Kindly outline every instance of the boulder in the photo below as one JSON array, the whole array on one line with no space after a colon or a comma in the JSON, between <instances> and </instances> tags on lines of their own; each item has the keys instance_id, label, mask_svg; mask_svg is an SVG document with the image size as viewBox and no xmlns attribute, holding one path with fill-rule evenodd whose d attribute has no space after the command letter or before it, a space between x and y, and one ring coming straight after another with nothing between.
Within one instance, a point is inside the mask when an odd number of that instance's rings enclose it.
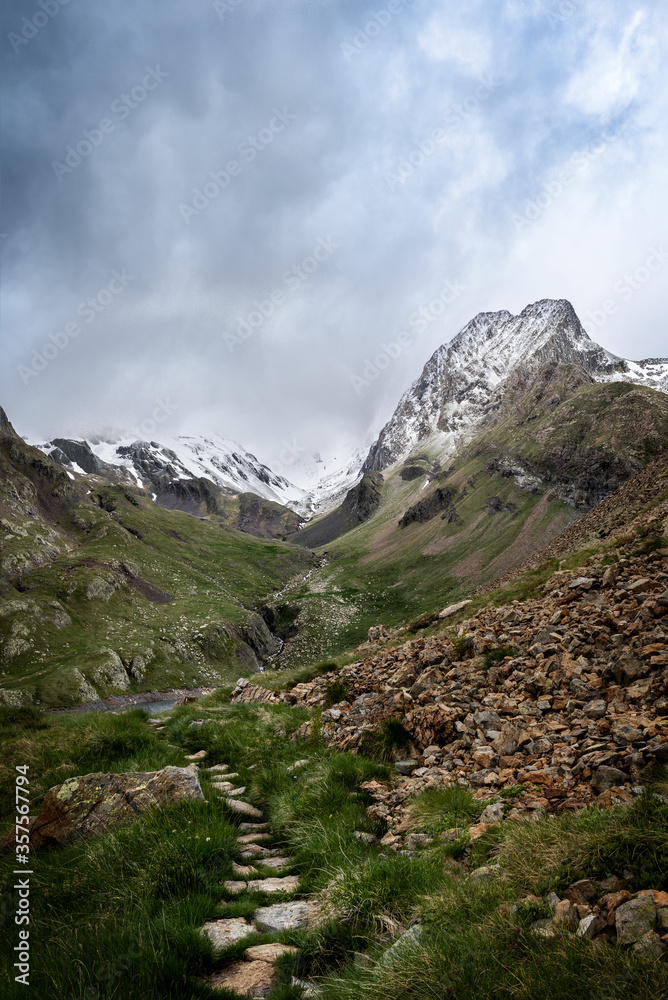
<instances>
[{"instance_id":1,"label":"boulder","mask_svg":"<svg viewBox=\"0 0 668 1000\"><path fill-rule=\"evenodd\" d=\"M504 816L504 811L505 807L503 802L494 802L487 806L480 817L480 822L486 824L492 824L500 822Z\"/></svg>"},{"instance_id":2,"label":"boulder","mask_svg":"<svg viewBox=\"0 0 668 1000\"><path fill-rule=\"evenodd\" d=\"M408 759L395 762L395 768L401 775L410 776L415 769L419 767L419 762L412 759Z\"/></svg>"},{"instance_id":3,"label":"boulder","mask_svg":"<svg viewBox=\"0 0 668 1000\"><path fill-rule=\"evenodd\" d=\"M629 780L628 775L616 768L605 765L598 767L591 780L592 787L599 791L604 791L608 789L626 784Z\"/></svg>"},{"instance_id":4,"label":"boulder","mask_svg":"<svg viewBox=\"0 0 668 1000\"><path fill-rule=\"evenodd\" d=\"M654 931L655 919L655 906L652 898L645 896L630 900L617 908L615 912L615 922L618 942L622 944L633 944L642 940L646 934Z\"/></svg>"},{"instance_id":5,"label":"boulder","mask_svg":"<svg viewBox=\"0 0 668 1000\"><path fill-rule=\"evenodd\" d=\"M90 671L91 678L94 684L117 690L126 690L130 684L130 679L124 667L120 657L114 650L106 648L101 650L97 656L98 661Z\"/></svg>"},{"instance_id":6,"label":"boulder","mask_svg":"<svg viewBox=\"0 0 668 1000\"><path fill-rule=\"evenodd\" d=\"M145 813L151 809L184 800L204 800L195 766L184 768L169 766L157 772L112 774L96 773L70 779L47 792L39 815L31 821L29 830L31 845L64 846L90 837Z\"/></svg>"}]
</instances>

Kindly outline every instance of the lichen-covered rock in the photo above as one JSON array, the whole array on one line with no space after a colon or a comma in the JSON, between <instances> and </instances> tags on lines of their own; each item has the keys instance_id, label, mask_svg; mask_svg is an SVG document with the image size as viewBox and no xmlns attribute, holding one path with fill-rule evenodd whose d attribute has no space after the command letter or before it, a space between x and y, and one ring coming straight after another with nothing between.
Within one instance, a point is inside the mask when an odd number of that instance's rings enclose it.
<instances>
[{"instance_id":1,"label":"lichen-covered rock","mask_svg":"<svg viewBox=\"0 0 668 1000\"><path fill-rule=\"evenodd\" d=\"M101 600L105 603L109 601L115 592L116 588L112 582L108 581L101 577L95 576L89 582L86 589L86 595L88 600Z\"/></svg>"},{"instance_id":2,"label":"lichen-covered rock","mask_svg":"<svg viewBox=\"0 0 668 1000\"><path fill-rule=\"evenodd\" d=\"M17 707L22 707L32 702L32 697L29 692L17 689L0 689L0 706Z\"/></svg>"},{"instance_id":3,"label":"lichen-covered rock","mask_svg":"<svg viewBox=\"0 0 668 1000\"><path fill-rule=\"evenodd\" d=\"M645 935L654 930L656 917L653 899L647 896L643 896L629 901L618 907L615 912L615 924L617 932L617 939L620 944L633 944L643 939Z\"/></svg>"},{"instance_id":4,"label":"lichen-covered rock","mask_svg":"<svg viewBox=\"0 0 668 1000\"><path fill-rule=\"evenodd\" d=\"M100 660L91 670L91 678L94 684L118 690L126 690L130 684L130 680L119 655L113 649L102 649L99 654Z\"/></svg>"},{"instance_id":5,"label":"lichen-covered rock","mask_svg":"<svg viewBox=\"0 0 668 1000\"><path fill-rule=\"evenodd\" d=\"M72 668L70 675L75 687L76 698L80 704L85 704L98 699L99 695L95 688L91 685L81 671L77 668Z\"/></svg>"},{"instance_id":6,"label":"lichen-covered rock","mask_svg":"<svg viewBox=\"0 0 668 1000\"><path fill-rule=\"evenodd\" d=\"M62 846L83 840L145 813L151 809L184 800L200 800L204 798L195 765L185 768L170 766L155 772L112 774L96 773L69 779L61 785L52 787L46 794L40 814L31 821L29 831L32 846Z\"/></svg>"}]
</instances>

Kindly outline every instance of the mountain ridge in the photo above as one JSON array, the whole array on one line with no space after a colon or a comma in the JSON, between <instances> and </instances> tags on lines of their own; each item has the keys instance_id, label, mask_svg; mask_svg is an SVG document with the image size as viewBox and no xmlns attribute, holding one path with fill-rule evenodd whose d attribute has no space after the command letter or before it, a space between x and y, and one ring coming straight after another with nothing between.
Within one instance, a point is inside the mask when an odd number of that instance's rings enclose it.
<instances>
[{"instance_id":1,"label":"mountain ridge","mask_svg":"<svg viewBox=\"0 0 668 1000\"><path fill-rule=\"evenodd\" d=\"M415 446L435 432L442 433L444 450L452 452L457 438L478 425L493 395L511 374L520 367L536 368L549 361L578 364L597 381L630 381L668 392L668 359L650 359L634 362L618 357L591 340L568 299L544 299L529 305L515 316L506 310L479 313L448 343L440 346L426 363L421 374L403 394L393 414L370 449L362 471L381 471L407 457Z\"/></svg>"}]
</instances>

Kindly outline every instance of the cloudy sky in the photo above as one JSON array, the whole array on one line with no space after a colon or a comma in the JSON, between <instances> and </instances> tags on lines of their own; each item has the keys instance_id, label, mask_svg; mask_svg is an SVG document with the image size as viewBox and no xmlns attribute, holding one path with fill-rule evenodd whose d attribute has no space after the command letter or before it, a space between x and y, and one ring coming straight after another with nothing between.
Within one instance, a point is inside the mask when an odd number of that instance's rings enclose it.
<instances>
[{"instance_id":1,"label":"cloudy sky","mask_svg":"<svg viewBox=\"0 0 668 1000\"><path fill-rule=\"evenodd\" d=\"M518 310L545 297L569 298L592 336L613 352L633 358L668 354L664 305L668 250L666 61L668 11L663 0L381 0L373 5L345 0L114 0L4 0L2 25L3 97L2 124L3 404L20 432L34 439L118 430L131 435L161 406L157 439L185 431L215 431L241 442L265 461L276 463L286 444L339 456L376 433L430 355L480 310ZM653 276L641 268L655 250Z\"/></svg>"}]
</instances>

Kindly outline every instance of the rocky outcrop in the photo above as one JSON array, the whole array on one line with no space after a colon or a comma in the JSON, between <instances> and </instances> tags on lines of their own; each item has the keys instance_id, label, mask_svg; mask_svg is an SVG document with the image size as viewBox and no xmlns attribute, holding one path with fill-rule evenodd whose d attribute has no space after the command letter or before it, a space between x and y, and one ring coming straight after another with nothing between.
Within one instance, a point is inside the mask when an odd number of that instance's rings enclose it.
<instances>
[{"instance_id":1,"label":"rocky outcrop","mask_svg":"<svg viewBox=\"0 0 668 1000\"><path fill-rule=\"evenodd\" d=\"M11 437L18 438L19 436L13 427L13 426L9 420L6 413L2 407L0 407L0 437Z\"/></svg>"},{"instance_id":2,"label":"rocky outcrop","mask_svg":"<svg viewBox=\"0 0 668 1000\"><path fill-rule=\"evenodd\" d=\"M540 563L549 558L561 558L578 548L597 543L618 531L651 503L657 495L668 490L668 454L664 454L649 464L635 476L621 485L615 492L609 495L593 509L585 514L549 544L515 566L507 573L492 582L496 585L501 585L528 571L535 569ZM484 589L490 589L488 583Z\"/></svg>"},{"instance_id":3,"label":"rocky outcrop","mask_svg":"<svg viewBox=\"0 0 668 1000\"><path fill-rule=\"evenodd\" d=\"M398 522L400 528L404 528L413 523L421 523L431 519L440 513L442 517L446 517L450 522L457 521L457 516L454 504L456 493L448 488L438 488L428 496L409 508Z\"/></svg>"},{"instance_id":4,"label":"rocky outcrop","mask_svg":"<svg viewBox=\"0 0 668 1000\"><path fill-rule=\"evenodd\" d=\"M51 441L52 449L49 454L53 460L64 466L71 466L74 462L83 472L95 474L99 472L111 469L94 454L88 442L56 438Z\"/></svg>"},{"instance_id":5,"label":"rocky outcrop","mask_svg":"<svg viewBox=\"0 0 668 1000\"><path fill-rule=\"evenodd\" d=\"M70 779L47 792L39 815L30 822L29 833L32 846L64 846L83 840L135 818L154 808L163 807L179 801L204 799L195 764L185 768L169 766L157 772L112 774L96 773ZM14 829L6 843L14 840Z\"/></svg>"},{"instance_id":6,"label":"rocky outcrop","mask_svg":"<svg viewBox=\"0 0 668 1000\"><path fill-rule=\"evenodd\" d=\"M383 476L376 472L367 472L359 483L349 491L341 505L311 525L291 536L291 541L311 548L326 544L352 528L367 521L380 506L382 495Z\"/></svg>"},{"instance_id":7,"label":"rocky outcrop","mask_svg":"<svg viewBox=\"0 0 668 1000\"><path fill-rule=\"evenodd\" d=\"M151 480L152 484L156 491L156 502L167 510L178 510L198 516L219 511L221 498L223 491L209 480L203 477L197 478L170 479L168 474L155 477L156 481Z\"/></svg>"}]
</instances>

